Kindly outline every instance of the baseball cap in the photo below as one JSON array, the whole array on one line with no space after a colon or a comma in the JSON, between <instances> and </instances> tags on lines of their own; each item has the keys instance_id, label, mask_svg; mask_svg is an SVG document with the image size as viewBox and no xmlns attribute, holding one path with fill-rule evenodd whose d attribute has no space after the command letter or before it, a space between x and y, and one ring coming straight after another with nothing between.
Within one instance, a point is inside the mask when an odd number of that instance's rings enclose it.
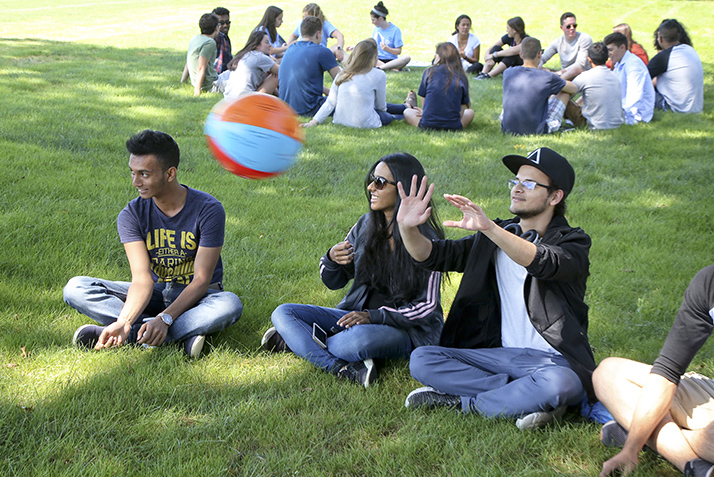
<instances>
[{"instance_id":1,"label":"baseball cap","mask_svg":"<svg viewBox=\"0 0 714 477\"><path fill-rule=\"evenodd\" d=\"M568 196L573 187L575 178L575 172L565 157L546 147L541 147L529 153L527 157L516 155L508 155L502 158L503 163L508 167L511 172L517 174L520 167L524 165L535 167L544 173L564 191L564 198Z\"/></svg>"}]
</instances>

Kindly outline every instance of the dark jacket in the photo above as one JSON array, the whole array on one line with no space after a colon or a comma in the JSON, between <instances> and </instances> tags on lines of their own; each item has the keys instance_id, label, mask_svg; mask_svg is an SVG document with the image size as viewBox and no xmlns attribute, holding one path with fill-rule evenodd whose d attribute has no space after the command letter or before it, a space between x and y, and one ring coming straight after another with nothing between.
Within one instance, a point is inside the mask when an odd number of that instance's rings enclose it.
<instances>
[{"instance_id":1,"label":"dark jacket","mask_svg":"<svg viewBox=\"0 0 714 477\"><path fill-rule=\"evenodd\" d=\"M531 323L544 339L565 358L579 377L590 398L595 399L592 383L592 373L596 366L587 336L588 320L588 307L584 301L589 265L588 255L591 242L590 238L581 228L572 228L563 216L554 216L541 241L537 245L536 257L526 269L528 273L524 286L524 296ZM440 339L440 346L459 348L484 348L501 346L501 328L500 299L497 286L494 256L497 246L483 234L479 233L458 240L434 240L431 255L420 265L430 270L463 272L463 276ZM503 220L496 219L496 224L503 227L520 219Z\"/></svg>"},{"instance_id":2,"label":"dark jacket","mask_svg":"<svg viewBox=\"0 0 714 477\"><path fill-rule=\"evenodd\" d=\"M369 311L371 324L381 324L403 329L408 333L414 348L425 345L433 345L437 343L444 323L440 299L441 272L435 271L429 274L426 286L411 303L398 303L396 308L384 306L377 309L364 310L371 289L370 284L356 279L347 295L336 307L349 311ZM329 251L320 259L320 275L323 282L327 287L334 290L343 288L351 279L355 278L355 266L359 266L364 247L363 237L369 218L369 214L364 214L350 231L346 239L354 246L354 260L348 265L339 265L329 258ZM394 273L402 273L398 269Z\"/></svg>"}]
</instances>

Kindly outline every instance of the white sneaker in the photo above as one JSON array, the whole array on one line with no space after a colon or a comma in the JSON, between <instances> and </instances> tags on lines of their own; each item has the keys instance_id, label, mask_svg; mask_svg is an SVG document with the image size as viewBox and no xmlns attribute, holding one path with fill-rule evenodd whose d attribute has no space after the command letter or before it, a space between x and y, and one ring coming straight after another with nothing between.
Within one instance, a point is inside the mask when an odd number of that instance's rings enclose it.
<instances>
[{"instance_id":1,"label":"white sneaker","mask_svg":"<svg viewBox=\"0 0 714 477\"><path fill-rule=\"evenodd\" d=\"M566 406L562 406L550 412L534 412L526 415L515 422L518 429L523 430L542 428L556 419L560 419L564 415L567 408Z\"/></svg>"}]
</instances>

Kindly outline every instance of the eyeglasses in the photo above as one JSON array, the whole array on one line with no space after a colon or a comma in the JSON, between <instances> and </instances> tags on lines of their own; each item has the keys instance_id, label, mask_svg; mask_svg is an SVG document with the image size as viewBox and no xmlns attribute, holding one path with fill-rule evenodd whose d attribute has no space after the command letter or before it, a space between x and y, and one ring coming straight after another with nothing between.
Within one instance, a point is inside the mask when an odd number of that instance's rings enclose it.
<instances>
[{"instance_id":1,"label":"eyeglasses","mask_svg":"<svg viewBox=\"0 0 714 477\"><path fill-rule=\"evenodd\" d=\"M370 174L369 178L370 178L371 183L374 183L376 189L379 190L383 190L386 185L387 184L391 184L395 186L396 186L396 182L390 181L383 177Z\"/></svg>"},{"instance_id":2,"label":"eyeglasses","mask_svg":"<svg viewBox=\"0 0 714 477\"><path fill-rule=\"evenodd\" d=\"M573 23L575 24L571 24L564 27L567 29L576 29L577 27L577 23Z\"/></svg>"},{"instance_id":3,"label":"eyeglasses","mask_svg":"<svg viewBox=\"0 0 714 477\"><path fill-rule=\"evenodd\" d=\"M526 190L534 190L536 186L540 186L548 189L550 186L539 183L532 180L523 180L523 181L516 179L509 179L508 182L509 189L513 189L515 187L519 184L523 186Z\"/></svg>"}]
</instances>

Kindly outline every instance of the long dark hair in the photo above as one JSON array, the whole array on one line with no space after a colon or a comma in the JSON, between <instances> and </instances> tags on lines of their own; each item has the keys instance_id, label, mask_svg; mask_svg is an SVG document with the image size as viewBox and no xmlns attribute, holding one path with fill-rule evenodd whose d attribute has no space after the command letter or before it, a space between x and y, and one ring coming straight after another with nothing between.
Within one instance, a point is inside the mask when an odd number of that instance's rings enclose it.
<instances>
[{"instance_id":1,"label":"long dark hair","mask_svg":"<svg viewBox=\"0 0 714 477\"><path fill-rule=\"evenodd\" d=\"M659 52L663 49L658 40L658 34L661 34L664 39L668 42L673 43L677 41L682 44L693 46L690 38L686 30L682 24L675 19L664 19L654 32L654 46Z\"/></svg>"},{"instance_id":2,"label":"long dark hair","mask_svg":"<svg viewBox=\"0 0 714 477\"><path fill-rule=\"evenodd\" d=\"M457 18L455 22L455 31L451 34L453 35L457 34L459 32L458 27L459 29L459 25L463 19L468 19L470 23L473 23L471 19L468 15L464 14L460 14Z\"/></svg>"},{"instance_id":3,"label":"long dark hair","mask_svg":"<svg viewBox=\"0 0 714 477\"><path fill-rule=\"evenodd\" d=\"M269 33L265 31L252 31L245 45L233 58L228 64L227 69L231 70L235 70L241 58L248 52L256 50L262 41L265 36Z\"/></svg>"},{"instance_id":4,"label":"long dark hair","mask_svg":"<svg viewBox=\"0 0 714 477\"><path fill-rule=\"evenodd\" d=\"M356 274L364 282L384 295L392 298L397 302L408 302L417 297L426 285L429 275L428 271L415 266L402 241L396 219L401 201L398 193L391 221L387 222L384 212L371 210L364 238L364 247L356 268ZM370 196L368 188L371 182L370 177L379 163L384 163L389 169L395 182L401 182L407 195L411 189L412 176L417 175L419 185L425 173L421 163L412 155L405 153L397 153L385 156L373 164L365 179L364 188L368 201ZM444 233L432 200L429 204L431 208L431 215L426 224L419 227L420 231L428 238L444 238ZM390 250L390 237L393 241L393 248Z\"/></svg>"},{"instance_id":5,"label":"long dark hair","mask_svg":"<svg viewBox=\"0 0 714 477\"><path fill-rule=\"evenodd\" d=\"M436 52L440 59L432 66L427 69L428 80L431 80L432 76L437 69L442 66L446 68L449 74L448 80L445 84L444 92L448 94L449 87L454 83L454 90L458 91L460 82L464 83L468 90L468 79L464 72L459 53L456 47L452 44L448 42L444 42L437 45Z\"/></svg>"},{"instance_id":6,"label":"long dark hair","mask_svg":"<svg viewBox=\"0 0 714 477\"><path fill-rule=\"evenodd\" d=\"M279 15L283 13L282 9L276 6L270 5L266 10L260 22L254 30L257 30L261 28L269 33L271 43L277 41L278 35L277 30L275 25L276 19Z\"/></svg>"}]
</instances>

